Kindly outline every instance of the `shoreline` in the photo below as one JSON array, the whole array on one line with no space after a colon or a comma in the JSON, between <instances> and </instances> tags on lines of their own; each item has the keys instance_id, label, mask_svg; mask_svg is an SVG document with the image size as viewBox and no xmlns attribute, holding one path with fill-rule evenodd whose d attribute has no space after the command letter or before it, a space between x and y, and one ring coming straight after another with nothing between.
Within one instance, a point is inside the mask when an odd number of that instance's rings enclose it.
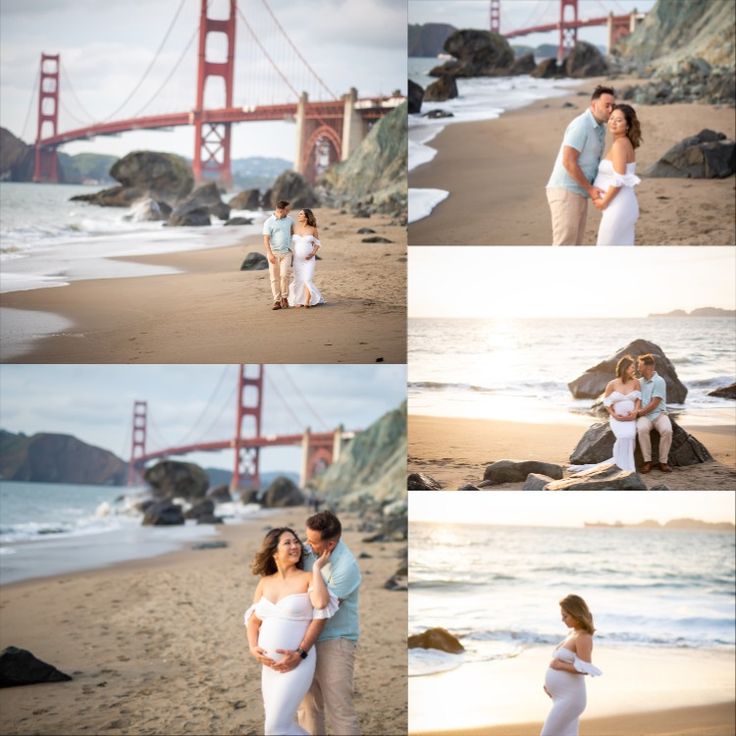
<instances>
[{"instance_id":1,"label":"shoreline","mask_svg":"<svg viewBox=\"0 0 736 736\"><path fill-rule=\"evenodd\" d=\"M570 454L585 430L575 423L554 425L507 421L495 419L473 419L419 415L410 413L408 417L408 473L421 472L440 482L447 491L465 484L481 482L486 465L501 459L545 461L567 466ZM648 486L664 483L672 490L736 490L736 425L692 426L681 423L683 428L701 441L707 447L714 459L705 463L683 467L675 467L672 473L663 473L656 468L643 478ZM495 485L485 490L521 490L524 482Z\"/></svg>"},{"instance_id":2,"label":"shoreline","mask_svg":"<svg viewBox=\"0 0 736 736\"><path fill-rule=\"evenodd\" d=\"M253 235L235 245L144 256L122 256L119 260L178 269L182 274L76 281L64 288L27 290L2 294L1 307L54 314L71 322L71 328L44 336L25 335L12 325L6 328L20 341L31 340L30 351L2 355L3 362L39 363L194 363L221 362L338 363L405 362L406 346L406 229L377 214L367 220L324 209L316 211L323 245L315 279L328 302L317 310L293 309L272 312L268 270L246 272L238 270L243 259L251 251L263 252L262 237ZM358 229L367 226L392 243L362 243Z\"/></svg>"},{"instance_id":3,"label":"shoreline","mask_svg":"<svg viewBox=\"0 0 736 736\"><path fill-rule=\"evenodd\" d=\"M431 189L449 191L449 195L434 208L429 216L408 225L410 245L545 245L552 239L545 188L567 124L587 107L588 98L577 91L565 96L548 98L503 113L497 119L449 124L431 141L437 155L409 172L409 189ZM734 178L701 180L645 177L637 190L641 215L636 228L636 245L735 245L733 223L736 215ZM730 139L736 137L736 126L732 108L694 103L678 103L670 105L641 105L636 108L642 122L643 144L637 151L637 167L639 175L674 144L706 127L725 133ZM590 205L584 243L594 244L601 215ZM597 78L583 80L586 89L606 81L619 88L642 80ZM492 172L503 172L502 179Z\"/></svg>"}]
</instances>

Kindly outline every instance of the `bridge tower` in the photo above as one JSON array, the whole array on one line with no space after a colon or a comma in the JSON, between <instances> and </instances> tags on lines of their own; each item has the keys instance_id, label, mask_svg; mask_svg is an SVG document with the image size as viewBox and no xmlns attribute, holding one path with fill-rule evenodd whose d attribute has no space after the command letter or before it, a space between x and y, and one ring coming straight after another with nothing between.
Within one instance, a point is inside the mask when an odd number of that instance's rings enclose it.
<instances>
[{"instance_id":1,"label":"bridge tower","mask_svg":"<svg viewBox=\"0 0 736 736\"><path fill-rule=\"evenodd\" d=\"M194 179L198 183L213 178L229 188L232 184L231 159L231 123L212 123L204 121L204 97L207 80L211 77L220 77L224 80L225 92L224 108L231 108L233 96L235 33L235 15L237 11L237 0L229 0L229 14L227 19L214 19L207 16L208 0L201 0L196 104L193 114L195 133L195 146L193 164ZM227 44L226 58L224 62L207 60L207 42L208 34L221 33L225 35Z\"/></svg>"},{"instance_id":2,"label":"bridge tower","mask_svg":"<svg viewBox=\"0 0 736 736\"><path fill-rule=\"evenodd\" d=\"M332 114L315 114L310 107L307 93L303 91L297 104L296 121L296 136L297 146L295 156L295 170L313 184L320 173L318 159L323 159L325 166L346 159L364 137L363 122L355 108L357 92L353 88L336 106Z\"/></svg>"},{"instance_id":3,"label":"bridge tower","mask_svg":"<svg viewBox=\"0 0 736 736\"><path fill-rule=\"evenodd\" d=\"M142 473L137 464L146 453L147 419L147 401L135 401L133 413L131 453L128 468L128 486L136 485L142 482Z\"/></svg>"},{"instance_id":4,"label":"bridge tower","mask_svg":"<svg viewBox=\"0 0 736 736\"><path fill-rule=\"evenodd\" d=\"M244 437L246 429L253 429L252 437L261 437L262 398L263 394L263 365L254 366L254 370L249 372L246 365L240 364L239 369L237 394L236 431L234 445L235 454L234 467L231 483L231 489L237 491L240 486L258 489L260 485L259 462L259 448L241 447L241 441ZM244 427L246 420L250 427ZM256 391L248 391L249 386Z\"/></svg>"},{"instance_id":5,"label":"bridge tower","mask_svg":"<svg viewBox=\"0 0 736 736\"><path fill-rule=\"evenodd\" d=\"M500 0L491 0L490 5L490 31L496 33L500 33Z\"/></svg>"},{"instance_id":6,"label":"bridge tower","mask_svg":"<svg viewBox=\"0 0 736 736\"><path fill-rule=\"evenodd\" d=\"M560 34L560 39L558 48L557 61L560 65L565 58L574 48L577 41L577 27L568 25L577 23L578 19L578 0L560 0L560 20L559 24ZM565 17L569 8L572 13L572 17Z\"/></svg>"},{"instance_id":7,"label":"bridge tower","mask_svg":"<svg viewBox=\"0 0 736 736\"><path fill-rule=\"evenodd\" d=\"M42 53L41 58L38 103L38 115L33 178L33 182L58 182L58 157L55 147L42 147L40 142L44 136L44 127L50 123L52 130L48 135L57 135L58 126L60 54L53 55Z\"/></svg>"}]
</instances>

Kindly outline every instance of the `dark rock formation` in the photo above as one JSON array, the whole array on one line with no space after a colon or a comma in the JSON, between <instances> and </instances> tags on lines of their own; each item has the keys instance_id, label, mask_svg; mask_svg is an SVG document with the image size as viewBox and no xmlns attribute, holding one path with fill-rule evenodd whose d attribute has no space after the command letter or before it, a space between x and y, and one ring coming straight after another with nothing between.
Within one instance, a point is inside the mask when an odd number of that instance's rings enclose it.
<instances>
[{"instance_id":1,"label":"dark rock formation","mask_svg":"<svg viewBox=\"0 0 736 736\"><path fill-rule=\"evenodd\" d=\"M8 646L0 654L0 687L7 687L22 686L40 683L71 681L72 677L60 671L51 665L38 659L29 651L13 646Z\"/></svg>"},{"instance_id":2,"label":"dark rock formation","mask_svg":"<svg viewBox=\"0 0 736 736\"><path fill-rule=\"evenodd\" d=\"M210 215L222 220L227 220L230 212L230 207L222 202L219 189L213 181L202 185L194 189L188 197L175 208L168 220L169 226L201 226L210 224Z\"/></svg>"},{"instance_id":3,"label":"dark rock formation","mask_svg":"<svg viewBox=\"0 0 736 736\"><path fill-rule=\"evenodd\" d=\"M150 198L145 198L134 203L131 209L131 213L125 216L124 219L135 222L150 221L162 221L167 219L172 212L172 208L165 202L159 202Z\"/></svg>"},{"instance_id":4,"label":"dark rock formation","mask_svg":"<svg viewBox=\"0 0 736 736\"><path fill-rule=\"evenodd\" d=\"M544 490L572 491L577 490L647 490L646 485L637 473L630 471L624 471L612 463L603 467L577 473L563 480L557 480L545 485Z\"/></svg>"},{"instance_id":5,"label":"dark rock formation","mask_svg":"<svg viewBox=\"0 0 736 736\"><path fill-rule=\"evenodd\" d=\"M454 26L442 23L428 23L424 24L410 24L408 28L408 57L436 57L442 50L447 37L456 30Z\"/></svg>"},{"instance_id":6,"label":"dark rock formation","mask_svg":"<svg viewBox=\"0 0 736 736\"><path fill-rule=\"evenodd\" d=\"M245 258L241 265L240 271L267 270L268 268L268 262L267 258L263 253L257 252L250 252Z\"/></svg>"},{"instance_id":7,"label":"dark rock formation","mask_svg":"<svg viewBox=\"0 0 736 736\"><path fill-rule=\"evenodd\" d=\"M440 627L425 630L422 634L408 636L408 648L415 648L434 649L451 653L459 653L465 651L464 647L457 638L445 629Z\"/></svg>"},{"instance_id":8,"label":"dark rock formation","mask_svg":"<svg viewBox=\"0 0 736 736\"><path fill-rule=\"evenodd\" d=\"M577 41L574 48L564 61L564 71L567 76L574 78L583 78L593 76L601 76L608 73L608 67L600 51L594 46L583 41Z\"/></svg>"},{"instance_id":9,"label":"dark rock formation","mask_svg":"<svg viewBox=\"0 0 736 736\"><path fill-rule=\"evenodd\" d=\"M224 484L209 489L207 492L206 497L218 503L227 503L232 501L233 499L228 485Z\"/></svg>"},{"instance_id":10,"label":"dark rock formation","mask_svg":"<svg viewBox=\"0 0 736 736\"><path fill-rule=\"evenodd\" d=\"M542 474L536 473L530 473L525 480L522 490L544 490L548 483L552 483L554 479Z\"/></svg>"},{"instance_id":11,"label":"dark rock formation","mask_svg":"<svg viewBox=\"0 0 736 736\"><path fill-rule=\"evenodd\" d=\"M457 489L460 490L480 490L476 485L469 483L468 483Z\"/></svg>"},{"instance_id":12,"label":"dark rock formation","mask_svg":"<svg viewBox=\"0 0 736 736\"><path fill-rule=\"evenodd\" d=\"M198 227L211 225L211 219L207 208L202 207L197 208L181 209L177 208L170 216L167 222L168 226L183 226Z\"/></svg>"},{"instance_id":13,"label":"dark rock formation","mask_svg":"<svg viewBox=\"0 0 736 736\"><path fill-rule=\"evenodd\" d=\"M424 101L445 101L457 97L458 93L457 85L454 77L444 74L426 88L424 92Z\"/></svg>"},{"instance_id":14,"label":"dark rock formation","mask_svg":"<svg viewBox=\"0 0 736 736\"><path fill-rule=\"evenodd\" d=\"M238 193L229 200L228 204L231 209L242 210L249 210L254 211L259 209L260 205L260 200L261 194L259 189L250 189Z\"/></svg>"},{"instance_id":15,"label":"dark rock formation","mask_svg":"<svg viewBox=\"0 0 736 736\"><path fill-rule=\"evenodd\" d=\"M214 511L215 505L214 501L209 498L206 498L196 503L188 510L184 514L184 519L198 519L201 517L211 516Z\"/></svg>"},{"instance_id":16,"label":"dark rock formation","mask_svg":"<svg viewBox=\"0 0 736 736\"><path fill-rule=\"evenodd\" d=\"M567 385L575 398L596 399L604 391L607 383L615 377L615 365L623 355L629 354L635 359L640 355L650 353L654 355L656 363L655 368L657 372L665 381L667 389L667 403L684 403L687 393L687 389L678 378L674 366L658 345L643 339L637 339L616 353L613 357L590 368L576 379Z\"/></svg>"},{"instance_id":17,"label":"dark rock formation","mask_svg":"<svg viewBox=\"0 0 736 736\"><path fill-rule=\"evenodd\" d=\"M508 72L512 75L517 75L530 74L536 69L536 64L533 51L522 55L515 59Z\"/></svg>"},{"instance_id":18,"label":"dark rock formation","mask_svg":"<svg viewBox=\"0 0 736 736\"><path fill-rule=\"evenodd\" d=\"M387 238L380 236L371 236L361 239L361 242L366 243L392 243L393 241Z\"/></svg>"},{"instance_id":19,"label":"dark rock formation","mask_svg":"<svg viewBox=\"0 0 736 736\"><path fill-rule=\"evenodd\" d=\"M20 164L25 156L30 147L4 127L0 127L0 179L4 179L11 178L11 173L12 169Z\"/></svg>"},{"instance_id":20,"label":"dark rock formation","mask_svg":"<svg viewBox=\"0 0 736 736\"><path fill-rule=\"evenodd\" d=\"M543 78L547 79L552 78L559 78L564 76L564 66L558 66L555 58L548 58L541 61L530 74L536 78Z\"/></svg>"},{"instance_id":21,"label":"dark rock formation","mask_svg":"<svg viewBox=\"0 0 736 736\"><path fill-rule=\"evenodd\" d=\"M485 481L491 481L495 484L524 481L530 473L540 473L555 479L563 478L563 470L561 466L549 463L534 461L516 461L505 459L497 461L486 467L483 479Z\"/></svg>"},{"instance_id":22,"label":"dark rock formation","mask_svg":"<svg viewBox=\"0 0 736 736\"><path fill-rule=\"evenodd\" d=\"M684 139L670 149L654 164L644 171L644 176L655 177L714 178L724 178L736 173L736 142L727 140L724 134L705 129L696 135Z\"/></svg>"},{"instance_id":23,"label":"dark rock formation","mask_svg":"<svg viewBox=\"0 0 736 736\"><path fill-rule=\"evenodd\" d=\"M454 113L447 111L439 109L433 109L423 114L422 117L425 117L431 119L445 118L454 117Z\"/></svg>"},{"instance_id":24,"label":"dark rock formation","mask_svg":"<svg viewBox=\"0 0 736 736\"><path fill-rule=\"evenodd\" d=\"M290 202L292 211L305 207L310 208L318 206L320 202L313 188L302 175L294 171L285 171L280 174L271 187L269 206L274 209L279 200L285 200Z\"/></svg>"},{"instance_id":25,"label":"dark rock formation","mask_svg":"<svg viewBox=\"0 0 736 736\"><path fill-rule=\"evenodd\" d=\"M421 86L410 79L408 82L408 110L409 114L417 114L421 112L421 108L424 96L424 91Z\"/></svg>"},{"instance_id":26,"label":"dark rock formation","mask_svg":"<svg viewBox=\"0 0 736 736\"><path fill-rule=\"evenodd\" d=\"M267 488L262 499L262 505L266 508L277 508L301 505L305 504L305 497L294 482L288 478L281 476L275 479Z\"/></svg>"},{"instance_id":27,"label":"dark rock formation","mask_svg":"<svg viewBox=\"0 0 736 736\"><path fill-rule=\"evenodd\" d=\"M235 218L230 218L223 224L226 226L236 226L249 225L253 223L253 219L245 217L233 217Z\"/></svg>"},{"instance_id":28,"label":"dark rock formation","mask_svg":"<svg viewBox=\"0 0 736 736\"><path fill-rule=\"evenodd\" d=\"M708 393L709 396L713 396L723 398L736 399L736 383L733 383L728 386L718 388Z\"/></svg>"},{"instance_id":29,"label":"dark rock formation","mask_svg":"<svg viewBox=\"0 0 736 736\"><path fill-rule=\"evenodd\" d=\"M192 550L204 550L226 548L230 545L226 540L216 540L212 541L199 543L192 545Z\"/></svg>"},{"instance_id":30,"label":"dark rock formation","mask_svg":"<svg viewBox=\"0 0 736 736\"><path fill-rule=\"evenodd\" d=\"M430 476L422 473L412 473L408 475L407 482L407 486L408 490L441 490L441 484Z\"/></svg>"},{"instance_id":31,"label":"dark rock formation","mask_svg":"<svg viewBox=\"0 0 736 736\"><path fill-rule=\"evenodd\" d=\"M497 76L507 74L515 59L515 55L508 42L504 37L496 33L471 29L456 31L447 38L444 45L444 51L456 58L431 70L430 75L439 77L447 74L453 77Z\"/></svg>"},{"instance_id":32,"label":"dark rock formation","mask_svg":"<svg viewBox=\"0 0 736 736\"><path fill-rule=\"evenodd\" d=\"M395 574L390 577L386 582L383 587L388 590L395 591L408 591L408 566L405 561L398 569Z\"/></svg>"},{"instance_id":33,"label":"dark rock formation","mask_svg":"<svg viewBox=\"0 0 736 736\"><path fill-rule=\"evenodd\" d=\"M179 497L189 500L200 499L204 497L209 486L209 479L204 470L196 464L165 460L158 463L145 471L144 476L145 481L151 486L155 499L168 499Z\"/></svg>"},{"instance_id":34,"label":"dark rock formation","mask_svg":"<svg viewBox=\"0 0 736 736\"><path fill-rule=\"evenodd\" d=\"M179 525L183 525L185 522L183 511L181 506L173 503L168 499L152 503L145 511L142 523L144 525L162 526Z\"/></svg>"}]
</instances>

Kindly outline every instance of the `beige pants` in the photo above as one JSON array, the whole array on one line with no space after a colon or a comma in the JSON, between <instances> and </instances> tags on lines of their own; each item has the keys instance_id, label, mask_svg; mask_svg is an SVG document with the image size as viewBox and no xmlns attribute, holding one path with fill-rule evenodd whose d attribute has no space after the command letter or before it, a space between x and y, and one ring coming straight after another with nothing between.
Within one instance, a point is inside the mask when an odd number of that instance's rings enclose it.
<instances>
[{"instance_id":1,"label":"beige pants","mask_svg":"<svg viewBox=\"0 0 736 736\"><path fill-rule=\"evenodd\" d=\"M356 643L347 639L339 638L316 642L317 664L312 686L304 698L298 710L299 725L314 736L323 736L329 732L334 736L351 736L360 734L358 719L353 703L353 675Z\"/></svg>"},{"instance_id":2,"label":"beige pants","mask_svg":"<svg viewBox=\"0 0 736 736\"><path fill-rule=\"evenodd\" d=\"M563 188L547 188L546 193L551 213L553 237L552 245L583 245L588 206L587 198Z\"/></svg>"},{"instance_id":3,"label":"beige pants","mask_svg":"<svg viewBox=\"0 0 736 736\"><path fill-rule=\"evenodd\" d=\"M668 457L672 442L672 436L673 432L671 423L667 415L662 413L657 416L653 421L644 416L637 419L637 434L643 458L645 462L651 462L652 458L651 439L650 434L653 428L657 430L660 436L659 443L659 463L668 463Z\"/></svg>"},{"instance_id":4,"label":"beige pants","mask_svg":"<svg viewBox=\"0 0 736 736\"><path fill-rule=\"evenodd\" d=\"M274 303L282 298L288 299L289 285L291 274L291 267L292 255L290 251L289 253L281 255L274 252L275 263L269 262L269 272L273 299Z\"/></svg>"}]
</instances>

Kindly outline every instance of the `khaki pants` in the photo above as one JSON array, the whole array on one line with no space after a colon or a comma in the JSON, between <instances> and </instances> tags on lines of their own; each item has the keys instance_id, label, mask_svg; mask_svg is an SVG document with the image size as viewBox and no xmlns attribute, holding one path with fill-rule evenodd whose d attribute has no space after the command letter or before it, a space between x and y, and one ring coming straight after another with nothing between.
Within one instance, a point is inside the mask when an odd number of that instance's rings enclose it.
<instances>
[{"instance_id":1,"label":"khaki pants","mask_svg":"<svg viewBox=\"0 0 736 736\"><path fill-rule=\"evenodd\" d=\"M667 415L662 413L657 416L653 421L644 416L637 419L637 434L643 458L645 462L651 462L652 458L651 440L650 435L653 428L657 430L660 436L659 443L659 463L668 463L669 452L672 442L672 436L673 432L671 423Z\"/></svg>"},{"instance_id":2,"label":"khaki pants","mask_svg":"<svg viewBox=\"0 0 736 736\"><path fill-rule=\"evenodd\" d=\"M547 188L546 193L551 213L553 237L551 245L583 245L588 206L587 198L563 188Z\"/></svg>"},{"instance_id":3,"label":"khaki pants","mask_svg":"<svg viewBox=\"0 0 736 736\"><path fill-rule=\"evenodd\" d=\"M315 675L310 689L304 698L298 710L299 725L314 736L323 736L329 732L334 736L351 736L360 734L358 719L353 703L353 676L356 642L343 638L316 642L317 661Z\"/></svg>"},{"instance_id":4,"label":"khaki pants","mask_svg":"<svg viewBox=\"0 0 736 736\"><path fill-rule=\"evenodd\" d=\"M273 299L274 303L282 298L288 299L289 286L291 274L291 269L292 253L282 254L273 253L276 263L269 262L269 272Z\"/></svg>"}]
</instances>

